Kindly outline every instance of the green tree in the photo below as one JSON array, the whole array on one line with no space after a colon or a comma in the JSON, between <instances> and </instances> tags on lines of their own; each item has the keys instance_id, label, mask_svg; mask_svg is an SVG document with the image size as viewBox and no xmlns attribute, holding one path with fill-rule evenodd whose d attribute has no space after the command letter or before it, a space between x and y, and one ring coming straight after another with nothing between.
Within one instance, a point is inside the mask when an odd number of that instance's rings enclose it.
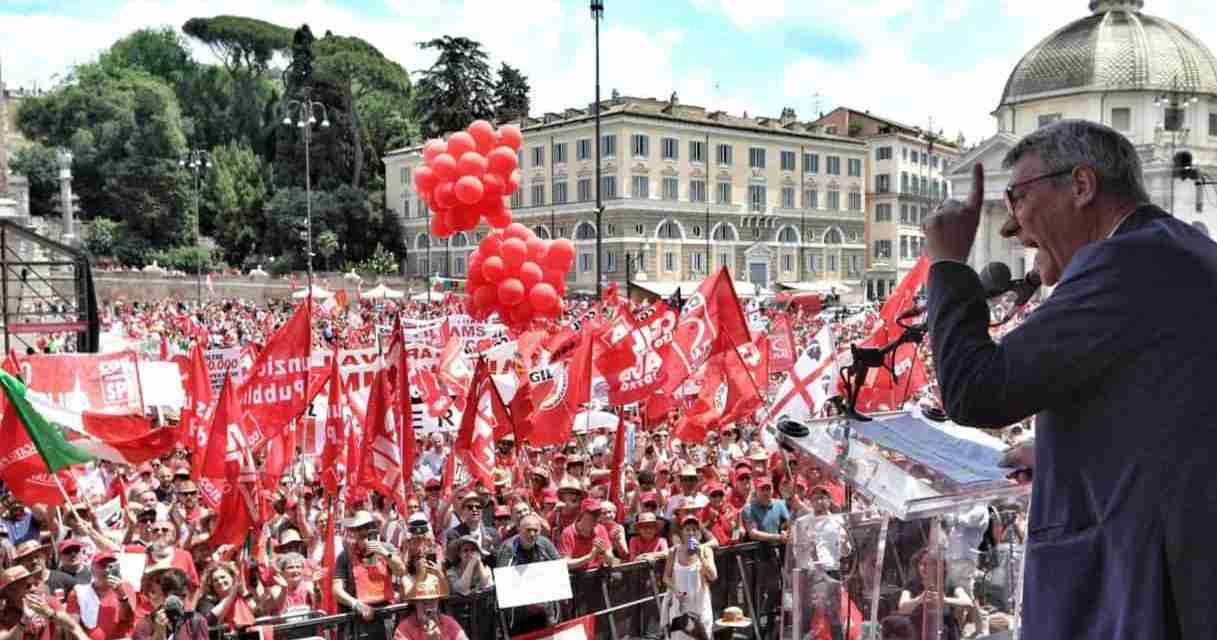
<instances>
[{"instance_id":1,"label":"green tree","mask_svg":"<svg viewBox=\"0 0 1217 640\"><path fill-rule=\"evenodd\" d=\"M120 228L120 223L107 218L98 217L90 222L84 240L84 248L95 256L112 256Z\"/></svg>"},{"instance_id":2,"label":"green tree","mask_svg":"<svg viewBox=\"0 0 1217 640\"><path fill-rule=\"evenodd\" d=\"M284 84L288 95L297 95L305 88L311 86L313 74L313 45L315 38L307 24L304 24L294 32L291 50L291 62L283 73Z\"/></svg>"},{"instance_id":3,"label":"green tree","mask_svg":"<svg viewBox=\"0 0 1217 640\"><path fill-rule=\"evenodd\" d=\"M467 38L446 36L419 43L420 49L438 49L438 56L434 64L423 73L415 88L415 100L416 118L421 124L423 136L438 137L447 132L462 129L474 120L494 118L494 86L486 55L479 42Z\"/></svg>"},{"instance_id":4,"label":"green tree","mask_svg":"<svg viewBox=\"0 0 1217 640\"><path fill-rule=\"evenodd\" d=\"M55 150L36 142L18 149L10 161L10 169L15 173L26 176L29 182L30 214L44 216L56 214L57 210L55 199L58 193L58 162Z\"/></svg>"},{"instance_id":5,"label":"green tree","mask_svg":"<svg viewBox=\"0 0 1217 640\"><path fill-rule=\"evenodd\" d=\"M162 81L142 71L126 69L111 72L95 64L78 66L64 83L44 95L24 100L17 111L17 124L26 137L51 147L67 147L73 151L74 192L80 197L82 217L87 219L92 211L118 212L128 233L134 233L156 248L181 243L184 218L180 215L188 184L177 166L177 159L186 146L178 102L172 90Z\"/></svg>"},{"instance_id":6,"label":"green tree","mask_svg":"<svg viewBox=\"0 0 1217 640\"><path fill-rule=\"evenodd\" d=\"M220 60L232 78L234 92L227 111L235 124L237 134L251 143L261 138L264 125L262 118L262 107L270 97L267 93L271 86L266 82L268 69L274 55L288 50L292 43L293 32L289 29L268 22L246 17L221 15L209 18L192 18L183 25L182 30L188 35L204 43Z\"/></svg>"},{"instance_id":7,"label":"green tree","mask_svg":"<svg viewBox=\"0 0 1217 640\"><path fill-rule=\"evenodd\" d=\"M337 235L331 230L322 231L316 238L315 243L315 249L325 260L323 268L328 269L330 259L339 248L339 241Z\"/></svg>"},{"instance_id":8,"label":"green tree","mask_svg":"<svg viewBox=\"0 0 1217 640\"><path fill-rule=\"evenodd\" d=\"M522 74L520 70L503 62L498 71L497 82L494 89L495 111L495 117L498 122L517 121L529 115L530 103L530 87L527 77Z\"/></svg>"},{"instance_id":9,"label":"green tree","mask_svg":"<svg viewBox=\"0 0 1217 640\"><path fill-rule=\"evenodd\" d=\"M328 34L315 45L316 57L314 63L316 81L325 83L335 88L341 98L341 107L346 116L346 131L353 155L353 163L349 185L353 187L363 186L364 135L358 104L372 92L379 92L390 99L399 99L403 105L409 100L410 83L408 74L400 65L384 56L379 50L360 38L336 36ZM378 155L372 160L378 165L380 159Z\"/></svg>"},{"instance_id":10,"label":"green tree","mask_svg":"<svg viewBox=\"0 0 1217 640\"><path fill-rule=\"evenodd\" d=\"M105 70L114 73L124 69L140 70L163 80L168 84L173 85L195 72L198 66L193 60L185 42L175 29L167 27L141 29L131 33L116 42L106 51L99 56L98 63Z\"/></svg>"},{"instance_id":11,"label":"green tree","mask_svg":"<svg viewBox=\"0 0 1217 640\"><path fill-rule=\"evenodd\" d=\"M223 259L230 264L242 264L244 257L255 249L261 237L264 225L262 205L267 195L265 179L265 164L246 143L231 142L210 151L212 166L207 173L201 196L203 212L202 229L214 238L223 252Z\"/></svg>"},{"instance_id":12,"label":"green tree","mask_svg":"<svg viewBox=\"0 0 1217 640\"><path fill-rule=\"evenodd\" d=\"M398 273L398 263L397 256L383 247L381 243L377 243L374 251L363 261L355 268L359 271L368 272L381 275L389 275Z\"/></svg>"}]
</instances>

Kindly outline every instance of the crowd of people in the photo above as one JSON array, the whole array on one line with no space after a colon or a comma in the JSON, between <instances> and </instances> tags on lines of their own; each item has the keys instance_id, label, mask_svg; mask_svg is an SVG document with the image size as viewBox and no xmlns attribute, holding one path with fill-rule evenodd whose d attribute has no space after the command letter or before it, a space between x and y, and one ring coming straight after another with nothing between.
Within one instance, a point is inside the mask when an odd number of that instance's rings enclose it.
<instances>
[{"instance_id":1,"label":"crowd of people","mask_svg":"<svg viewBox=\"0 0 1217 640\"><path fill-rule=\"evenodd\" d=\"M709 433L704 442L678 442L663 423L638 431L624 470L624 494L618 502L609 501L613 435L605 428L577 434L565 446L538 448L506 438L498 442L493 488L442 481L444 463L453 453L452 434L420 434L413 490L404 506L366 491L348 495L336 536L337 559L331 573L323 567L331 509L319 486L315 458L300 454L269 497L274 513L243 548L211 546L209 537L216 514L202 506L186 450L133 468L98 461L76 471L74 500L65 508L21 504L8 494L0 501L0 638L203 638L210 627L251 625L259 618L281 619L321 609L331 593L337 608L363 621L366 638L386 635L375 610L392 603L414 603L392 634L411 640L458 640L466 635L460 624L437 609L444 597L482 593L494 588L494 568L564 559L572 572L642 561L663 564L664 622L695 638L739 628L739 610L713 611L711 591L719 577L716 550L747 541L787 548L796 519L814 517L814 543L804 550L820 574L840 593L857 554L845 529L847 489L814 458L767 448L761 424L749 420ZM985 512L971 527L984 533L958 555L971 559L971 570L952 571L948 589L935 588L929 563L944 556L930 551L925 530L910 549L900 599L890 606L881 637L917 637L928 594L943 593L950 637L1000 630L1010 607L1005 592L994 598L973 584L979 550L1019 537L1019 524ZM173 299L153 304L117 303L105 306L102 322L154 353L166 343L180 353L204 332L210 347L259 345L291 315L291 303L259 305L239 300L215 301L197 310ZM358 302L350 310L314 314L314 339L319 347L359 348L376 345L376 329L400 317L430 320L453 312L451 299L432 303ZM877 317L877 305L866 305L855 313L788 310L798 348L808 345L824 323L831 323L839 346L866 339ZM817 640L843 639L854 603L849 592L823 601L823 588L814 589L801 637ZM503 613L512 635L554 625L562 616L557 602L520 607ZM907 406L934 403L932 386L914 393ZM124 507L112 513L100 507L117 496ZM577 317L591 302L579 302L566 311ZM780 616L781 597L773 597L768 612ZM924 360L932 379L932 359L922 344ZM777 372L770 381L775 390L785 374ZM777 310L758 308L753 312L771 317ZM996 434L1009 439L1025 437L1010 431Z\"/></svg>"}]
</instances>

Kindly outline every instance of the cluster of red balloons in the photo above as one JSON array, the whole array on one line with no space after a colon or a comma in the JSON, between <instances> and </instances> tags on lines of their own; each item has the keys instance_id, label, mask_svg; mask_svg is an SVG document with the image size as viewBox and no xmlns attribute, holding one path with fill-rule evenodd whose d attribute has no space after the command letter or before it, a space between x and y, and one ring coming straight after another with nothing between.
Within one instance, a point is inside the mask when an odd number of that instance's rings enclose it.
<instances>
[{"instance_id":1,"label":"cluster of red balloons","mask_svg":"<svg viewBox=\"0 0 1217 640\"><path fill-rule=\"evenodd\" d=\"M415 170L414 183L417 192L431 209L431 233L438 237L446 237L456 232L474 230L484 216L491 228L505 228L512 223L511 213L502 198L510 195L520 186L516 152L522 144L522 133L516 125L505 125L497 129L486 120L476 120L464 130L454 133L446 140L430 140L423 148L424 165Z\"/></svg>"},{"instance_id":2,"label":"cluster of red balloons","mask_svg":"<svg viewBox=\"0 0 1217 640\"><path fill-rule=\"evenodd\" d=\"M558 318L562 310L562 297L565 292L565 276L573 264L575 246L567 239L545 240L537 237L533 231L519 223L511 223L500 233L489 233L469 258L466 286L469 313L479 319L496 312L503 322L512 328L524 328L536 317Z\"/></svg>"}]
</instances>

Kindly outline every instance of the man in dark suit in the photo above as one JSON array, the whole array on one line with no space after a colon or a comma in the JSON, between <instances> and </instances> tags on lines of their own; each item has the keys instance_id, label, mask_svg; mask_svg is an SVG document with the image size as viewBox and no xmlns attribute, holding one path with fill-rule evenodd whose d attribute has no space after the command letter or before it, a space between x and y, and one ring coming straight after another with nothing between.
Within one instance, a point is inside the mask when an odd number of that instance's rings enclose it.
<instances>
[{"instance_id":1,"label":"man in dark suit","mask_svg":"<svg viewBox=\"0 0 1217 640\"><path fill-rule=\"evenodd\" d=\"M995 345L988 333L989 316L979 278L965 263L976 234L984 188L983 168L977 165L970 202L947 202L923 224L932 265L928 282L930 335L945 410L957 423L998 428L1037 414L1033 490L1027 545L1023 616L1024 638L1211 638L1217 628L1217 551L1211 541L1217 521L1217 475L1211 467L1217 448L1217 394L1211 386L1217 361L1217 245L1201 232L1150 204L1143 186L1138 152L1123 136L1106 126L1077 120L1056 122L1028 135L1009 152L1003 163L1014 170L1005 196L1010 215L1001 232L1037 250L1035 266L1044 283L1056 289L1024 323Z\"/></svg>"},{"instance_id":2,"label":"man in dark suit","mask_svg":"<svg viewBox=\"0 0 1217 640\"><path fill-rule=\"evenodd\" d=\"M484 524L481 512L486 508L484 499L473 490L463 495L458 503L460 523L445 532L444 539L446 559L449 565L455 565L459 559L460 539L465 536L471 536L478 540L484 561L491 567L495 567L494 562L500 541L500 537L495 529Z\"/></svg>"}]
</instances>

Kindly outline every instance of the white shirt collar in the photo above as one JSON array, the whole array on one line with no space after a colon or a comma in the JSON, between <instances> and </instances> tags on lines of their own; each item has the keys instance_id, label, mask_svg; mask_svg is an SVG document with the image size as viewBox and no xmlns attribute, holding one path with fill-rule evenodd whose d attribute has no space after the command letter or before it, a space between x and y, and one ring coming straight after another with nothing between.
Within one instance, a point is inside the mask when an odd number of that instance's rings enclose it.
<instances>
[{"instance_id":1,"label":"white shirt collar","mask_svg":"<svg viewBox=\"0 0 1217 640\"><path fill-rule=\"evenodd\" d=\"M1132 214L1136 212L1136 208L1133 209L1120 218L1116 225L1112 229L1106 238L1108 239L1112 238L1119 229L1124 223Z\"/></svg>"}]
</instances>

